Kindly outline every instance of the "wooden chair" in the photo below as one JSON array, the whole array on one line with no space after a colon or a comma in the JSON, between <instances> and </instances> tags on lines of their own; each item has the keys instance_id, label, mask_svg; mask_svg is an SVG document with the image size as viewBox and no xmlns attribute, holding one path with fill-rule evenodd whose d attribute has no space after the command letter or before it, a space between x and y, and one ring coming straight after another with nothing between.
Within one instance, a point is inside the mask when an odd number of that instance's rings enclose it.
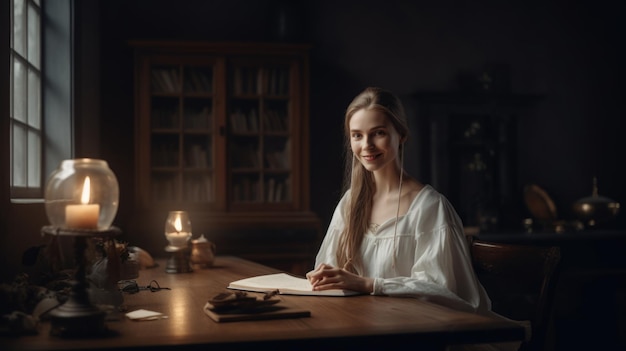
<instances>
[{"instance_id":1,"label":"wooden chair","mask_svg":"<svg viewBox=\"0 0 626 351\"><path fill-rule=\"evenodd\" d=\"M553 302L560 259L560 249L555 247L515 245L482 241L473 238L470 242L472 261L477 275L492 301L492 311L511 319L518 320L527 320L531 322L532 330L531 339L522 345L521 350L549 350L551 341L549 335L553 306Z\"/></svg>"}]
</instances>

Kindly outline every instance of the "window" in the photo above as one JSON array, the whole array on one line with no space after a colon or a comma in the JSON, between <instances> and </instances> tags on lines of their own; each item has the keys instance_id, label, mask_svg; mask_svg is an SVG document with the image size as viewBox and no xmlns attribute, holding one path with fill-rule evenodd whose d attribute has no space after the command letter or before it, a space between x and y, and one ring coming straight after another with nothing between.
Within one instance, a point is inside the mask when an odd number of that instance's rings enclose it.
<instances>
[{"instance_id":1,"label":"window","mask_svg":"<svg viewBox=\"0 0 626 351\"><path fill-rule=\"evenodd\" d=\"M42 189L42 72L41 49L42 45L41 36L41 8L39 0L11 0L12 26L11 25L10 58L10 116L9 128L11 149L10 154L11 172L10 176L11 192L11 198L21 197L26 198L41 197Z\"/></svg>"},{"instance_id":2,"label":"window","mask_svg":"<svg viewBox=\"0 0 626 351\"><path fill-rule=\"evenodd\" d=\"M7 126L11 145L8 157L9 167L7 178L10 179L10 199L15 203L38 201L43 197L43 188L46 178L59 164L62 160L70 158L73 153L72 98L72 69L73 59L72 20L73 0L59 0L43 2L39 0L10 0L10 14L6 17L11 19L9 71L6 81L10 81L9 104L9 122Z\"/></svg>"}]
</instances>

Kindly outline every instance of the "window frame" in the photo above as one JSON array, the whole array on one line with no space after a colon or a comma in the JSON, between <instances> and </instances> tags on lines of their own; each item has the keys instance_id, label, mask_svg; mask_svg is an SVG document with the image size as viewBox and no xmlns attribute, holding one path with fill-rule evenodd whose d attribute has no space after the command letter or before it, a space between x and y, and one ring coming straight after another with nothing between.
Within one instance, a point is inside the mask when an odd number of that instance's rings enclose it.
<instances>
[{"instance_id":1,"label":"window frame","mask_svg":"<svg viewBox=\"0 0 626 351\"><path fill-rule=\"evenodd\" d=\"M39 183L37 187L27 188L13 186L13 139L10 140L10 149L6 162L10 165L8 172L9 196L12 203L34 203L43 201L46 178L64 159L72 158L74 151L73 102L73 88L74 18L75 0L59 0L45 2L40 0L22 0L26 3L40 3L40 89L40 138ZM12 44L13 30L13 0L9 4L11 21L9 32ZM11 67L9 71L11 82L9 97L9 104L13 104L13 72ZM12 135L11 125L9 121L6 131ZM13 64L12 58L8 61Z\"/></svg>"},{"instance_id":2,"label":"window frame","mask_svg":"<svg viewBox=\"0 0 626 351\"><path fill-rule=\"evenodd\" d=\"M43 84L42 39L42 12L40 0L10 0L10 64L9 131L10 153L9 152L10 172L9 177L11 198L33 198L42 197L43 189L43 125L42 88ZM16 117L15 95L17 94L15 79L16 75L15 70L18 63L24 70L22 79L25 85L22 90L26 95L22 120ZM17 50L18 45L15 41L15 23L16 5L21 5L23 12L23 32L22 53ZM38 46L35 51L31 52L30 32L32 23L38 31L38 37L34 44ZM18 152L14 149L19 147L25 151L20 155L22 160L21 171L17 172L16 168ZM32 89L31 84L31 74L33 74L39 86ZM24 138L19 140L15 140L16 133L21 131ZM16 179L17 173L21 173L21 179ZM31 19L33 14L37 14L37 19ZM37 101L37 105L33 106L33 100ZM38 23L30 22L39 19ZM38 93L34 98L32 93Z\"/></svg>"}]
</instances>

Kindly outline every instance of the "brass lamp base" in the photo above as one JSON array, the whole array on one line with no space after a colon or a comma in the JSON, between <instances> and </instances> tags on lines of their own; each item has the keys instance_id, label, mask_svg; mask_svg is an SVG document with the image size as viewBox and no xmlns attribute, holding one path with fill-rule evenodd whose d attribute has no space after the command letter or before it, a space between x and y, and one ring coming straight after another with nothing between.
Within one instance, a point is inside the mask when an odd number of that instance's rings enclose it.
<instances>
[{"instance_id":1,"label":"brass lamp base","mask_svg":"<svg viewBox=\"0 0 626 351\"><path fill-rule=\"evenodd\" d=\"M68 299L61 305L48 313L51 324L50 334L56 336L78 338L101 336L108 333L105 323L105 312L92 304L89 299L87 288L88 284L85 275L85 253L87 246L87 240L95 237L112 238L121 232L118 228L114 227L104 230L67 229L51 226L45 226L41 229L43 234L55 236L68 236L74 238L74 255L78 266L75 274L75 278L71 283L71 289Z\"/></svg>"},{"instance_id":2,"label":"brass lamp base","mask_svg":"<svg viewBox=\"0 0 626 351\"><path fill-rule=\"evenodd\" d=\"M165 269L166 273L188 273L193 271L189 260L190 252L189 247L180 248L171 246L167 246L164 251L171 253L166 265Z\"/></svg>"},{"instance_id":3,"label":"brass lamp base","mask_svg":"<svg viewBox=\"0 0 626 351\"><path fill-rule=\"evenodd\" d=\"M86 288L80 283L74 280L70 295L67 301L63 304L49 313L51 325L50 335L65 337L84 337L104 335L107 331L105 324L105 312L90 304Z\"/></svg>"}]
</instances>

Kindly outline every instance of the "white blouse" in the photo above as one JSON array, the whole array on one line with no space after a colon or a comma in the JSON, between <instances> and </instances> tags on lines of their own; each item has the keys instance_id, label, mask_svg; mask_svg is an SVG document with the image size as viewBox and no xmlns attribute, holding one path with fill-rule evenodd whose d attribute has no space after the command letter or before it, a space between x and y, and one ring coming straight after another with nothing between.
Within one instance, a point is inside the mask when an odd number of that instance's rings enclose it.
<instances>
[{"instance_id":1,"label":"white blouse","mask_svg":"<svg viewBox=\"0 0 626 351\"><path fill-rule=\"evenodd\" d=\"M394 239L395 217L372 227L364 236L361 248L363 267L359 275L374 278L374 295L414 296L459 309L485 313L490 310L491 304L485 291L474 274L461 220L448 200L429 185L425 185L414 198L406 214L399 217ZM342 229L345 225L344 209L348 201L349 189L337 205L327 232L316 258L316 267L321 263L337 266L335 255ZM394 254L396 255L394 268Z\"/></svg>"},{"instance_id":2,"label":"white blouse","mask_svg":"<svg viewBox=\"0 0 626 351\"><path fill-rule=\"evenodd\" d=\"M491 302L475 274L472 265L467 241L464 235L461 219L447 199L429 185L425 185L416 196L404 216L399 217L394 245L394 235L395 217L379 225L374 225L364 236L361 248L363 267L359 275L374 278L374 295L407 296L426 300L458 309L480 313L503 319L511 320L491 311ZM338 267L335 255L342 229L345 225L344 209L348 201L349 189L337 205L327 232L316 258L316 267L323 263ZM520 342L467 345L451 345L446 351L505 351L519 350ZM530 325L528 321L513 321L521 324L526 330L526 340L530 337ZM394 267L394 247L396 258Z\"/></svg>"}]
</instances>

